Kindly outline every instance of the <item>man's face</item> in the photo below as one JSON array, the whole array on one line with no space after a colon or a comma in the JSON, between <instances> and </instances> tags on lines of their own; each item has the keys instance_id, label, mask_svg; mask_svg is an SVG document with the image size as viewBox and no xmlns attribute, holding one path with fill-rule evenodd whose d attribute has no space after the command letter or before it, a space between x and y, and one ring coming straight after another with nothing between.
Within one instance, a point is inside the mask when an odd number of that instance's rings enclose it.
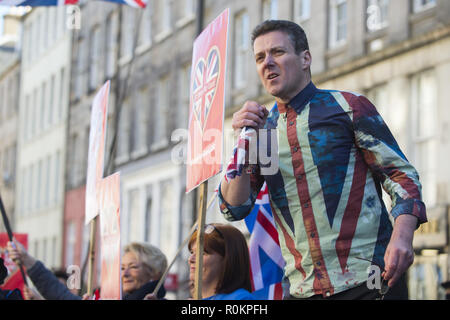
<instances>
[{"instance_id":1,"label":"man's face","mask_svg":"<svg viewBox=\"0 0 450 320\"><path fill-rule=\"evenodd\" d=\"M258 74L265 89L269 93L279 101L287 103L310 82L309 69L311 58L309 51L304 51L297 55L293 45L286 33L279 31L272 31L256 38L254 42L254 55Z\"/></svg>"}]
</instances>

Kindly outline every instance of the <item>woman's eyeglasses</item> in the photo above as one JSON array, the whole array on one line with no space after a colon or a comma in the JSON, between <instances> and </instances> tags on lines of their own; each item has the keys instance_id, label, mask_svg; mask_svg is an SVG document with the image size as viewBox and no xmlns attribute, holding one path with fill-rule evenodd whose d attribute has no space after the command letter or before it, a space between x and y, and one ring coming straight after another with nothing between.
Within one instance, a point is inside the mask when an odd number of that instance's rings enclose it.
<instances>
[{"instance_id":1,"label":"woman's eyeglasses","mask_svg":"<svg viewBox=\"0 0 450 320\"><path fill-rule=\"evenodd\" d=\"M216 231L221 237L222 238L224 239L224 236L223 235L218 228L217 228L212 224L206 224L204 230L205 234L210 234L214 231Z\"/></svg>"}]
</instances>

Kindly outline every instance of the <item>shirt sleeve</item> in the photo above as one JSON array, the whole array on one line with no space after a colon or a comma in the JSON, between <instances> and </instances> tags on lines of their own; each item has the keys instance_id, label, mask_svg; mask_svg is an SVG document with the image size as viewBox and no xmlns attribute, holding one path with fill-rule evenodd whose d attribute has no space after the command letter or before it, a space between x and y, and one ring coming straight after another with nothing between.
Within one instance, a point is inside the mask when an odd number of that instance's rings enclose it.
<instances>
[{"instance_id":1,"label":"shirt sleeve","mask_svg":"<svg viewBox=\"0 0 450 320\"><path fill-rule=\"evenodd\" d=\"M37 261L31 268L27 270L28 275L39 292L46 300L80 300L82 298L70 292L68 288L58 280L54 274L44 266L42 262Z\"/></svg>"},{"instance_id":2,"label":"shirt sleeve","mask_svg":"<svg viewBox=\"0 0 450 320\"><path fill-rule=\"evenodd\" d=\"M384 190L390 195L392 202L392 207L391 214L395 220L401 214L410 214L418 218L418 225L427 222L425 203L422 200L421 188L422 188L417 171L409 162L400 149L394 137L373 104L369 100L363 96L354 96L351 101L351 107L353 110L353 122L355 134L355 142L357 146L361 151L365 160L376 180L380 181Z\"/></svg>"},{"instance_id":3,"label":"shirt sleeve","mask_svg":"<svg viewBox=\"0 0 450 320\"><path fill-rule=\"evenodd\" d=\"M221 183L219 186L218 191L219 207L221 212L226 220L231 221L238 221L244 219L251 211L255 203L257 197L262 186L264 182L264 178L260 175L260 171L259 166L255 165L248 166L251 170L250 179L250 193L249 197L242 205L238 206L233 206L227 203L224 199L221 190Z\"/></svg>"}]
</instances>

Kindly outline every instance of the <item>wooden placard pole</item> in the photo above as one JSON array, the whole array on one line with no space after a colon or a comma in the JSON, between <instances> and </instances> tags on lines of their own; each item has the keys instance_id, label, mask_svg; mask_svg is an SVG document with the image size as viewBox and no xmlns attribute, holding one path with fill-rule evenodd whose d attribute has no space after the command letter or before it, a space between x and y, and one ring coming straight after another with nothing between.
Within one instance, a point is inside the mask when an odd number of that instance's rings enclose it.
<instances>
[{"instance_id":1,"label":"wooden placard pole","mask_svg":"<svg viewBox=\"0 0 450 320\"><path fill-rule=\"evenodd\" d=\"M206 212L207 193L208 185L208 181L204 181L200 186L197 224L198 228L197 227L196 250L195 272L194 289L193 298L196 300L202 300L202 275L203 261L204 239L204 231Z\"/></svg>"},{"instance_id":2,"label":"wooden placard pole","mask_svg":"<svg viewBox=\"0 0 450 320\"><path fill-rule=\"evenodd\" d=\"M90 221L90 233L89 248L88 269L88 277L87 292L89 296L93 296L93 290L94 268L95 258L96 228L98 216L98 215Z\"/></svg>"}]
</instances>

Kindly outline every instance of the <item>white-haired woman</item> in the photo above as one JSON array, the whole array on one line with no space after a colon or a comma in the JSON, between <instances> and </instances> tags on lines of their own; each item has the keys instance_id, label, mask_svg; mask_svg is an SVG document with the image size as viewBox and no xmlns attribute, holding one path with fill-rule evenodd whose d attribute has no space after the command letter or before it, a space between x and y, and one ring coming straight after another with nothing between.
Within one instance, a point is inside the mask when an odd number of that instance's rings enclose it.
<instances>
[{"instance_id":1,"label":"white-haired woman","mask_svg":"<svg viewBox=\"0 0 450 320\"><path fill-rule=\"evenodd\" d=\"M122 282L123 300L141 300L148 294L153 292L159 280L167 267L167 260L165 255L155 246L145 243L138 243L134 242L126 245L122 259ZM165 294L165 290L163 286L160 287L162 288L158 291L157 298L162 299Z\"/></svg>"}]
</instances>

